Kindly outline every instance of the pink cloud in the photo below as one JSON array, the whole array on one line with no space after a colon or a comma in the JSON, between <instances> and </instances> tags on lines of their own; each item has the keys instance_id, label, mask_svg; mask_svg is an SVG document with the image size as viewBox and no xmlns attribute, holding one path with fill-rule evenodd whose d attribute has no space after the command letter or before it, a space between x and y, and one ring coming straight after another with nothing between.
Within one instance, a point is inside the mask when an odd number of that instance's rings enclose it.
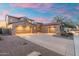
<instances>
[{"instance_id":1,"label":"pink cloud","mask_svg":"<svg viewBox=\"0 0 79 59\"><path fill-rule=\"evenodd\" d=\"M39 9L48 10L52 8L54 4L48 3L45 4L44 2L42 5L41 3L38 7Z\"/></svg>"},{"instance_id":2,"label":"pink cloud","mask_svg":"<svg viewBox=\"0 0 79 59\"><path fill-rule=\"evenodd\" d=\"M73 15L67 14L64 15L64 16L70 19L72 16Z\"/></svg>"},{"instance_id":3,"label":"pink cloud","mask_svg":"<svg viewBox=\"0 0 79 59\"><path fill-rule=\"evenodd\" d=\"M53 5L54 4L48 3L13 3L9 5L11 5L11 6L15 8L15 7L26 8L33 8L39 11L46 11L50 10Z\"/></svg>"},{"instance_id":4,"label":"pink cloud","mask_svg":"<svg viewBox=\"0 0 79 59\"><path fill-rule=\"evenodd\" d=\"M71 14L78 15L79 13L78 11L75 11Z\"/></svg>"},{"instance_id":5,"label":"pink cloud","mask_svg":"<svg viewBox=\"0 0 79 59\"><path fill-rule=\"evenodd\" d=\"M35 20L37 22L48 23L49 22L48 19L39 17L35 18L32 19Z\"/></svg>"},{"instance_id":6,"label":"pink cloud","mask_svg":"<svg viewBox=\"0 0 79 59\"><path fill-rule=\"evenodd\" d=\"M40 5L39 4L31 3L14 3L10 4L11 6L16 7L27 8L38 8L36 7Z\"/></svg>"},{"instance_id":7,"label":"pink cloud","mask_svg":"<svg viewBox=\"0 0 79 59\"><path fill-rule=\"evenodd\" d=\"M0 12L0 18L1 20L5 20L5 15L9 14L10 11L8 10L2 10L4 11Z\"/></svg>"},{"instance_id":8,"label":"pink cloud","mask_svg":"<svg viewBox=\"0 0 79 59\"><path fill-rule=\"evenodd\" d=\"M4 20L6 15L9 15L10 13L10 10L6 9L8 10L2 10L4 11L0 12L0 19ZM26 15L19 13L17 14L11 14L13 16L20 17L24 17Z\"/></svg>"},{"instance_id":9,"label":"pink cloud","mask_svg":"<svg viewBox=\"0 0 79 59\"><path fill-rule=\"evenodd\" d=\"M57 8L56 13L66 13L67 11L63 8L59 9L58 10Z\"/></svg>"},{"instance_id":10,"label":"pink cloud","mask_svg":"<svg viewBox=\"0 0 79 59\"><path fill-rule=\"evenodd\" d=\"M79 10L79 6L74 7L78 10Z\"/></svg>"},{"instance_id":11,"label":"pink cloud","mask_svg":"<svg viewBox=\"0 0 79 59\"><path fill-rule=\"evenodd\" d=\"M11 5L11 6L24 8L39 8L44 7L45 8L49 8L53 5L49 3L13 3L9 5Z\"/></svg>"},{"instance_id":12,"label":"pink cloud","mask_svg":"<svg viewBox=\"0 0 79 59\"><path fill-rule=\"evenodd\" d=\"M3 10L0 14L0 15L4 16L8 14L9 14L10 11L8 10Z\"/></svg>"}]
</instances>

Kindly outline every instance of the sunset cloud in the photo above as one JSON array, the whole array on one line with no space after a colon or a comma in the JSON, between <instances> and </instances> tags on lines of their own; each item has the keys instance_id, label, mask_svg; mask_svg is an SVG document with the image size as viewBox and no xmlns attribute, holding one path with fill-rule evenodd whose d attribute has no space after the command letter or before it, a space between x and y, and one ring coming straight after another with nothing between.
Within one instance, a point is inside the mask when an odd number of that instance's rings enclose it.
<instances>
[{"instance_id":1,"label":"sunset cloud","mask_svg":"<svg viewBox=\"0 0 79 59\"><path fill-rule=\"evenodd\" d=\"M14 3L10 4L11 6L24 8L39 8L44 7L45 8L49 8L53 5L50 3Z\"/></svg>"},{"instance_id":2,"label":"sunset cloud","mask_svg":"<svg viewBox=\"0 0 79 59\"><path fill-rule=\"evenodd\" d=\"M75 9L79 10L79 6L76 6Z\"/></svg>"},{"instance_id":3,"label":"sunset cloud","mask_svg":"<svg viewBox=\"0 0 79 59\"><path fill-rule=\"evenodd\" d=\"M0 14L0 15L4 16L8 14L9 14L10 11L8 10L3 10Z\"/></svg>"},{"instance_id":4,"label":"sunset cloud","mask_svg":"<svg viewBox=\"0 0 79 59\"><path fill-rule=\"evenodd\" d=\"M63 3L1 3L0 6L0 19L4 19L5 21L5 15L8 15L6 14L18 17L24 17L24 16L29 18L32 19L33 19L38 22L45 22L43 23L48 22L52 19L53 19L53 17L58 15L59 16L65 16L67 18L77 19L75 18L78 17L79 13L79 4L73 4L75 3L68 4L70 3L63 4L65 3L61 4Z\"/></svg>"},{"instance_id":5,"label":"sunset cloud","mask_svg":"<svg viewBox=\"0 0 79 59\"><path fill-rule=\"evenodd\" d=\"M79 15L79 12L78 11L74 11L73 13L72 11L72 15Z\"/></svg>"},{"instance_id":6,"label":"sunset cloud","mask_svg":"<svg viewBox=\"0 0 79 59\"><path fill-rule=\"evenodd\" d=\"M4 11L0 12L0 20L5 20L5 16L8 14L9 14L10 11L8 10L2 10Z\"/></svg>"},{"instance_id":7,"label":"sunset cloud","mask_svg":"<svg viewBox=\"0 0 79 59\"><path fill-rule=\"evenodd\" d=\"M59 9L58 10L57 8L56 13L66 13L67 11L63 8Z\"/></svg>"},{"instance_id":8,"label":"sunset cloud","mask_svg":"<svg viewBox=\"0 0 79 59\"><path fill-rule=\"evenodd\" d=\"M0 12L0 18L3 20L5 20L5 16L8 15L10 15L18 17L23 17L27 15L25 15L20 13L16 13L12 14L11 15L10 10L6 9L8 10L2 10L4 11Z\"/></svg>"},{"instance_id":9,"label":"sunset cloud","mask_svg":"<svg viewBox=\"0 0 79 59\"><path fill-rule=\"evenodd\" d=\"M24 8L36 8L41 4L29 3L18 3L20 4L16 3L11 3L13 4L9 4L13 7L17 7Z\"/></svg>"},{"instance_id":10,"label":"sunset cloud","mask_svg":"<svg viewBox=\"0 0 79 59\"><path fill-rule=\"evenodd\" d=\"M17 8L17 7L22 8L31 8L35 9L39 11L43 11L44 12L50 10L52 8L53 4L49 3L21 3L17 4L15 3L13 4L14 3L10 4L12 7Z\"/></svg>"},{"instance_id":11,"label":"sunset cloud","mask_svg":"<svg viewBox=\"0 0 79 59\"><path fill-rule=\"evenodd\" d=\"M71 19L72 15L67 13L68 14L65 14L63 15L69 19Z\"/></svg>"}]
</instances>

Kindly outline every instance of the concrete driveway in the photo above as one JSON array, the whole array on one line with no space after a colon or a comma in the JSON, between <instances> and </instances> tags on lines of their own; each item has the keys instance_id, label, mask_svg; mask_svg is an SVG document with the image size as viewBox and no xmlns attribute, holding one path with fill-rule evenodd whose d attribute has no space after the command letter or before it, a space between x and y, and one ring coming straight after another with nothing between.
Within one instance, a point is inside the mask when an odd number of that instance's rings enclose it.
<instances>
[{"instance_id":1,"label":"concrete driveway","mask_svg":"<svg viewBox=\"0 0 79 59\"><path fill-rule=\"evenodd\" d=\"M19 37L23 38L29 41L31 41L31 42L41 46L48 49L52 51L54 51L62 55L65 55L69 56L69 55L73 56L74 54L74 49L73 40L66 39L61 37L53 37L52 35L44 34L38 34L34 35L19 35Z\"/></svg>"},{"instance_id":2,"label":"concrete driveway","mask_svg":"<svg viewBox=\"0 0 79 59\"><path fill-rule=\"evenodd\" d=\"M17 36L1 36L2 40L0 42L0 56L27 56L31 53L34 52L38 52L42 55L40 56L64 56L58 53L45 48L39 45L33 43L29 41L24 39ZM33 56L34 56L34 55L33 54ZM38 55L37 54L37 56L38 56Z\"/></svg>"}]
</instances>

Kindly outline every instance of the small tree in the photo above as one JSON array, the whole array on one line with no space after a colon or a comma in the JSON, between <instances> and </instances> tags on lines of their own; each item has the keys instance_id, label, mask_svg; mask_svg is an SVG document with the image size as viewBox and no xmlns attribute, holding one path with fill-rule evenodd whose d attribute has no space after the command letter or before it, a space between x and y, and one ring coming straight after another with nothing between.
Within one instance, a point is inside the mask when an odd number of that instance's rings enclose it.
<instances>
[{"instance_id":1,"label":"small tree","mask_svg":"<svg viewBox=\"0 0 79 59\"><path fill-rule=\"evenodd\" d=\"M61 33L64 32L64 22L65 18L62 16L57 16L53 18L55 19L54 20L58 23L60 24L60 31Z\"/></svg>"},{"instance_id":2,"label":"small tree","mask_svg":"<svg viewBox=\"0 0 79 59\"><path fill-rule=\"evenodd\" d=\"M55 16L54 19L57 23L62 23L63 22L65 18L62 16Z\"/></svg>"},{"instance_id":3,"label":"small tree","mask_svg":"<svg viewBox=\"0 0 79 59\"><path fill-rule=\"evenodd\" d=\"M77 26L75 26L73 21L70 19L68 19L62 16L57 16L53 18L55 19L53 20L57 20L55 21L60 24L60 34L61 34L65 33L66 35L65 27L66 28L75 28Z\"/></svg>"},{"instance_id":4,"label":"small tree","mask_svg":"<svg viewBox=\"0 0 79 59\"><path fill-rule=\"evenodd\" d=\"M76 27L74 23L70 18L69 20L64 22L64 26L68 28L75 28Z\"/></svg>"}]
</instances>

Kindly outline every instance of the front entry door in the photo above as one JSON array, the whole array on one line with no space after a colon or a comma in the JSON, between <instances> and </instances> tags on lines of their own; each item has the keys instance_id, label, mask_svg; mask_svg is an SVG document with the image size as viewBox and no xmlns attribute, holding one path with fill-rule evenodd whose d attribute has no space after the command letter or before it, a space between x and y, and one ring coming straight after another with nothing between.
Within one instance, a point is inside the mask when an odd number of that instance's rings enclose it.
<instances>
[{"instance_id":1,"label":"front entry door","mask_svg":"<svg viewBox=\"0 0 79 59\"><path fill-rule=\"evenodd\" d=\"M42 33L42 27L41 26L37 26L37 33Z\"/></svg>"}]
</instances>

